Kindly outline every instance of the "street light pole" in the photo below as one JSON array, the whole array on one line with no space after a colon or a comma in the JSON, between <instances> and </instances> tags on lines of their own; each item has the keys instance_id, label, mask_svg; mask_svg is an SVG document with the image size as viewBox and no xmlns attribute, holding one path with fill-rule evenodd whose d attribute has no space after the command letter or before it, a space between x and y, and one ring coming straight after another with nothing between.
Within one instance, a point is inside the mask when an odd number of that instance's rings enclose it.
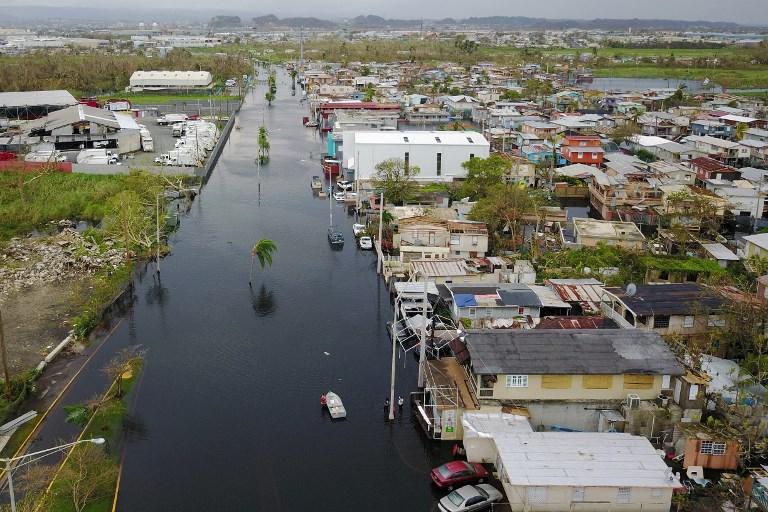
<instances>
[{"instance_id":1,"label":"street light pole","mask_svg":"<svg viewBox=\"0 0 768 512\"><path fill-rule=\"evenodd\" d=\"M40 459L79 444L89 442L98 445L102 445L107 441L103 438L94 438L90 439L80 440L74 442L31 453L25 454L21 456L8 458L0 458L0 462L5 462L5 470L7 475L9 492L11 508L11 512L16 512L16 505L12 477L13 463L28 458L32 458L22 464L15 465L16 468L35 462Z\"/></svg>"}]
</instances>

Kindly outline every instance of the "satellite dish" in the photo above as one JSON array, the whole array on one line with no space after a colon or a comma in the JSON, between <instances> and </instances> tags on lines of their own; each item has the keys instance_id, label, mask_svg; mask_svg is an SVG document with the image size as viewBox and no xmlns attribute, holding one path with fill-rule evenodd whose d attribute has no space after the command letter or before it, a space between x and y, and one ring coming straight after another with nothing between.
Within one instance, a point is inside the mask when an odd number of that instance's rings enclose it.
<instances>
[{"instance_id":1,"label":"satellite dish","mask_svg":"<svg viewBox=\"0 0 768 512\"><path fill-rule=\"evenodd\" d=\"M631 297L635 295L637 292L637 286L633 283L631 283L627 285L626 290L626 295Z\"/></svg>"}]
</instances>

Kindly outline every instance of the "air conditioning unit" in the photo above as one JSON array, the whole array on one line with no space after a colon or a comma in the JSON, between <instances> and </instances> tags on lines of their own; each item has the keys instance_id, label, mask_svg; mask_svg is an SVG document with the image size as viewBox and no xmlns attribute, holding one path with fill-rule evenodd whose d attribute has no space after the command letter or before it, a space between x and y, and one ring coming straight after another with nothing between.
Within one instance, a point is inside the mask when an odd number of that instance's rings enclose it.
<instances>
[{"instance_id":1,"label":"air conditioning unit","mask_svg":"<svg viewBox=\"0 0 768 512\"><path fill-rule=\"evenodd\" d=\"M628 394L627 397L627 405L630 410L633 409L639 409L640 405L640 399L639 395L635 394Z\"/></svg>"}]
</instances>

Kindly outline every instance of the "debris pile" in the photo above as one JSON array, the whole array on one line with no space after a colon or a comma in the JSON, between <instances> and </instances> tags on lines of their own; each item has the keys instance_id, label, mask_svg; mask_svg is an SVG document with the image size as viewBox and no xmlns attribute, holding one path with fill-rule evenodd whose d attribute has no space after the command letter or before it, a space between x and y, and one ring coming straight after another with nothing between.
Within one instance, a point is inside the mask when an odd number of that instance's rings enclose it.
<instances>
[{"instance_id":1,"label":"debris pile","mask_svg":"<svg viewBox=\"0 0 768 512\"><path fill-rule=\"evenodd\" d=\"M53 283L79 275L89 275L105 268L117 268L124 262L125 254L123 250L115 247L115 242L109 239L99 243L89 237L85 237L73 228L71 221L61 221L57 224L61 230L58 234L48 237L16 238L11 239L6 247L0 250L0 299L13 291L36 285Z\"/></svg>"}]
</instances>

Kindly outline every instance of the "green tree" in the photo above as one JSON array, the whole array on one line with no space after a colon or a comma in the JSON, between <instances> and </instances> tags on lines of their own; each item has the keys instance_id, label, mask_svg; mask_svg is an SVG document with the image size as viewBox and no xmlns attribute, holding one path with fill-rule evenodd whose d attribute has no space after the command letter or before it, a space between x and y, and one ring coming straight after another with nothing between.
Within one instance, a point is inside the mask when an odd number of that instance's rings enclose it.
<instances>
[{"instance_id":1,"label":"green tree","mask_svg":"<svg viewBox=\"0 0 768 512\"><path fill-rule=\"evenodd\" d=\"M470 213L470 219L485 222L493 236L494 247L499 247L505 245L503 241L507 232L510 236L510 249L515 250L521 245L522 233L522 226L526 217L538 214L538 201L532 196L524 185L497 185L489 190L487 195L479 200Z\"/></svg>"},{"instance_id":2,"label":"green tree","mask_svg":"<svg viewBox=\"0 0 768 512\"><path fill-rule=\"evenodd\" d=\"M374 188L384 191L385 198L395 204L401 204L413 197L418 189L418 183L412 178L420 173L420 168L416 166L407 166L404 160L397 158L393 158L381 162L376 165L374 174L371 180Z\"/></svg>"},{"instance_id":3,"label":"green tree","mask_svg":"<svg viewBox=\"0 0 768 512\"><path fill-rule=\"evenodd\" d=\"M265 94L265 100L267 101L269 106L271 107L272 103L275 99L275 94L272 90L268 90Z\"/></svg>"},{"instance_id":4,"label":"green tree","mask_svg":"<svg viewBox=\"0 0 768 512\"><path fill-rule=\"evenodd\" d=\"M502 183L504 177L511 169L511 162L507 159L497 154L493 154L487 158L474 158L463 163L462 167L467 170L467 177L460 190L460 197L469 197L472 199L478 199L487 195L492 188Z\"/></svg>"},{"instance_id":5,"label":"green tree","mask_svg":"<svg viewBox=\"0 0 768 512\"><path fill-rule=\"evenodd\" d=\"M500 96L500 100L507 101L516 101L522 98L522 95L518 92L514 90L510 89L507 90L503 92Z\"/></svg>"},{"instance_id":6,"label":"green tree","mask_svg":"<svg viewBox=\"0 0 768 512\"><path fill-rule=\"evenodd\" d=\"M743 140L744 137L748 129L748 125L745 123L738 123L736 127L735 134L736 140L739 141Z\"/></svg>"},{"instance_id":7,"label":"green tree","mask_svg":"<svg viewBox=\"0 0 768 512\"><path fill-rule=\"evenodd\" d=\"M273 261L273 255L277 250L277 246L272 240L266 239L261 239L252 246L251 253L251 263L249 277L249 287L252 283L252 276L255 260L258 260L261 268L263 269L267 266L271 266Z\"/></svg>"},{"instance_id":8,"label":"green tree","mask_svg":"<svg viewBox=\"0 0 768 512\"><path fill-rule=\"evenodd\" d=\"M156 242L155 230L156 231L155 221L153 213L154 209L143 203L140 195L132 190L124 190L111 198L107 204L107 209L103 222L104 228L107 233L121 239L126 252L129 256L132 251L145 252L150 250Z\"/></svg>"}]
</instances>

